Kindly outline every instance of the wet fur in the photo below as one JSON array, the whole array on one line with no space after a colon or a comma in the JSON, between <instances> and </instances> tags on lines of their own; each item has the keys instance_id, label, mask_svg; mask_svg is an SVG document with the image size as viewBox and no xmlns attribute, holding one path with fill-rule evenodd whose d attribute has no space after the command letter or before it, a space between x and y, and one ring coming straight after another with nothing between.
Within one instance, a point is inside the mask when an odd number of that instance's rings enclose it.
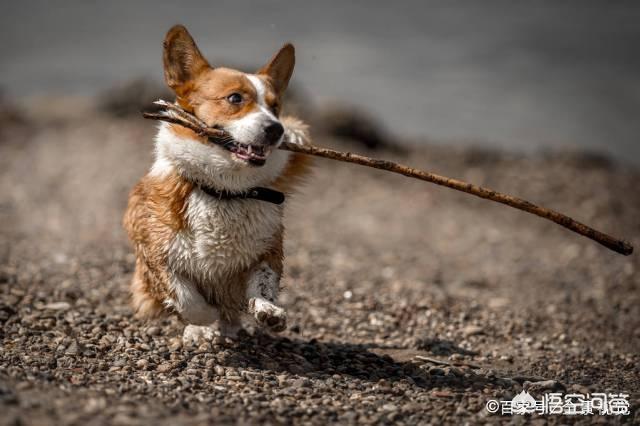
<instances>
[{"instance_id":1,"label":"wet fur","mask_svg":"<svg viewBox=\"0 0 640 426\"><path fill-rule=\"evenodd\" d=\"M283 266L283 206L250 199L219 200L200 190L199 184L236 191L264 185L290 194L308 171L308 160L300 155L274 149L263 167L254 167L237 160L231 153L184 128L175 125L161 124L156 139L156 159L150 171L132 190L123 223L136 251L136 267L131 286L133 306L138 316L151 317L172 311L178 313L190 324L207 325L218 320L234 325L242 313L250 312L254 306L268 305L276 299ZM235 137L253 139L263 120L277 120L281 98L293 68L293 48L288 44L257 74L249 75L230 69L210 67L184 27L174 27L165 38L165 81L175 92L179 103L210 124L219 124L238 130ZM304 144L310 142L306 126L296 118L281 118L288 142ZM224 94L240 90L247 101L242 105L231 105L225 101ZM262 314L281 308L267 306Z\"/></svg>"}]
</instances>

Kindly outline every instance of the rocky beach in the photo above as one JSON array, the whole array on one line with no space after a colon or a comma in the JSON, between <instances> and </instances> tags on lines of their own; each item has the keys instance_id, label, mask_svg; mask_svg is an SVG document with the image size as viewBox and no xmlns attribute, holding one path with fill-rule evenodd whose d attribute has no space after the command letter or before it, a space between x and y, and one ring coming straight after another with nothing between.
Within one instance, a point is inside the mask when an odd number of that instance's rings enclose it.
<instances>
[{"instance_id":1,"label":"rocky beach","mask_svg":"<svg viewBox=\"0 0 640 426\"><path fill-rule=\"evenodd\" d=\"M630 393L630 416L532 416L527 420L535 424L637 423L640 392L640 262L636 253L626 258L537 217L463 194L387 173L320 159L303 190L286 203L286 290L281 298L289 313L289 328L279 336L250 329L237 342L217 338L198 347L182 345L180 321L172 317L148 323L135 320L128 305L128 286L135 260L120 223L129 189L151 164L154 124L140 118L130 100L119 96L106 102L78 97L18 106L4 100L0 128L0 324L0 423L9 425L100 424L455 424L519 423L520 417L502 417L486 410L488 400L510 400L524 389L536 397L549 393ZM380 128L363 114L339 109L301 112L311 124L316 144L388 159L518 195L640 245L640 170L590 151L546 151L530 154L404 138L397 130ZM141 88L135 100L146 96Z\"/></svg>"}]
</instances>

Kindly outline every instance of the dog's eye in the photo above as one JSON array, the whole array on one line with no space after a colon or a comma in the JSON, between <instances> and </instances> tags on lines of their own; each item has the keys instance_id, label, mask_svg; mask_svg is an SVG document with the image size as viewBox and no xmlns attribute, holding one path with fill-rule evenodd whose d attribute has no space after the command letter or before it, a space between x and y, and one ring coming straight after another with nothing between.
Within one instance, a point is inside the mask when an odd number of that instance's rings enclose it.
<instances>
[{"instance_id":1,"label":"dog's eye","mask_svg":"<svg viewBox=\"0 0 640 426\"><path fill-rule=\"evenodd\" d=\"M235 105L242 103L243 99L242 95L238 93L233 93L228 96L227 97L228 102L232 104L237 104Z\"/></svg>"}]
</instances>

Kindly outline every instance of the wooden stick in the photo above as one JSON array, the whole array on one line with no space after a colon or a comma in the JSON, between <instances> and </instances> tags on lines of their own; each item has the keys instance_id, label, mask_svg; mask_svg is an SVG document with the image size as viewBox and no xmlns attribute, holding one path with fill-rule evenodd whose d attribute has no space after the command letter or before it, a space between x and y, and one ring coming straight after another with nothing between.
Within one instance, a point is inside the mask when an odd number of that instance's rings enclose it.
<instances>
[{"instance_id":1,"label":"wooden stick","mask_svg":"<svg viewBox=\"0 0 640 426\"><path fill-rule=\"evenodd\" d=\"M299 145L284 141L279 148L290 151L345 162L352 163L392 172L440 185L513 207L552 221L570 230L593 240L614 251L624 255L630 255L633 251L633 247L630 243L603 233L577 221L559 212L539 206L520 198L501 193L497 191L455 179L416 169L389 161L376 159L348 152L343 152L311 145ZM204 122L175 104L157 100L156 105L160 106L160 110L156 112L143 112L144 118L159 120L184 126L194 131L199 135L208 137L214 143L221 144L228 143L229 135L221 129L207 126Z\"/></svg>"}]
</instances>

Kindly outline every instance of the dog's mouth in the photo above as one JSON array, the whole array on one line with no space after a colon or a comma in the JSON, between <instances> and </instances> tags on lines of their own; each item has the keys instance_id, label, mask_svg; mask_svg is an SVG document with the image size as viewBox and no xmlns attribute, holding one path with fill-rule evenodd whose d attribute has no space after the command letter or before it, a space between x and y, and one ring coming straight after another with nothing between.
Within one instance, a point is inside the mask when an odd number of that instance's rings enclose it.
<instances>
[{"instance_id":1,"label":"dog's mouth","mask_svg":"<svg viewBox=\"0 0 640 426\"><path fill-rule=\"evenodd\" d=\"M264 165L270 152L270 148L264 145L243 144L236 141L230 141L223 146L234 155L238 159L255 166L260 166Z\"/></svg>"}]
</instances>

